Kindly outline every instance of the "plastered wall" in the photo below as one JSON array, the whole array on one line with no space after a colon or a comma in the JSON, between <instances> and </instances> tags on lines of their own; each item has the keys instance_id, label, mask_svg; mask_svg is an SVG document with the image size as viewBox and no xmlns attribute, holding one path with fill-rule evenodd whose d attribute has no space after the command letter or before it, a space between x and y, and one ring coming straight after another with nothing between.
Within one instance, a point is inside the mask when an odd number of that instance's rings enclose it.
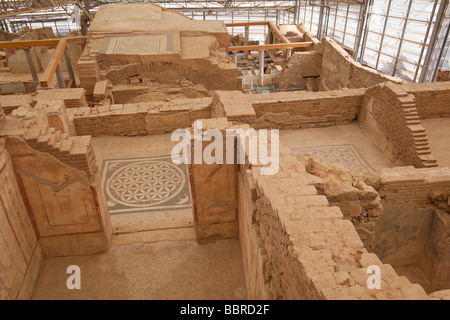
<instances>
[{"instance_id":1,"label":"plastered wall","mask_svg":"<svg viewBox=\"0 0 450 320\"><path fill-rule=\"evenodd\" d=\"M5 139L0 139L0 300L5 299L27 299L31 298L34 287L43 259L43 254L36 234L24 203L21 196L21 191L17 182L10 156L6 148L6 143Z\"/></svg>"}]
</instances>

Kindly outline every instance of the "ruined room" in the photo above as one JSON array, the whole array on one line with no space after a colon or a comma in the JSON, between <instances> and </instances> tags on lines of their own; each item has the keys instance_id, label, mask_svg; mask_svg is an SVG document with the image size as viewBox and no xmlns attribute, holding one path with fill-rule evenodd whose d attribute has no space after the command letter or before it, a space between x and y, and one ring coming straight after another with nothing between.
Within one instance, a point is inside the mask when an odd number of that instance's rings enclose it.
<instances>
[{"instance_id":1,"label":"ruined room","mask_svg":"<svg viewBox=\"0 0 450 320\"><path fill-rule=\"evenodd\" d=\"M448 0L246 1L138 1L88 0L18 1L0 1L0 70L0 300L121 300L450 300L450 6ZM182 137L192 146L182 157L173 158ZM214 154L215 162L196 161L199 155ZM241 132L254 132L260 139L238 138Z\"/></svg>"}]
</instances>

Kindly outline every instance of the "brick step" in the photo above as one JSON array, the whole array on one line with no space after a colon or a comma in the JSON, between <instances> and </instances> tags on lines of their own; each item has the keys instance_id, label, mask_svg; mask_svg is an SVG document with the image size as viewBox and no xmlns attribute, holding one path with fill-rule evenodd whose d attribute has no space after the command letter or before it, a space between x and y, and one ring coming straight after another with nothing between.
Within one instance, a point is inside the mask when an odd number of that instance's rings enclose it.
<instances>
[{"instance_id":1,"label":"brick step","mask_svg":"<svg viewBox=\"0 0 450 320\"><path fill-rule=\"evenodd\" d=\"M405 114L405 119L410 120L420 120L420 118L418 114L416 113L412 113L408 114Z\"/></svg>"},{"instance_id":2,"label":"brick step","mask_svg":"<svg viewBox=\"0 0 450 320\"><path fill-rule=\"evenodd\" d=\"M407 125L410 125L421 124L421 121L417 119L418 120L408 120L406 121Z\"/></svg>"},{"instance_id":3,"label":"brick step","mask_svg":"<svg viewBox=\"0 0 450 320\"><path fill-rule=\"evenodd\" d=\"M426 136L427 138L426 132L413 132L412 135L414 140L416 140L416 138L419 140L423 139L427 139Z\"/></svg>"},{"instance_id":4,"label":"brick step","mask_svg":"<svg viewBox=\"0 0 450 320\"><path fill-rule=\"evenodd\" d=\"M409 128L413 133L413 134L418 133L425 133L425 128L423 126L415 124L416 125L410 125L408 126Z\"/></svg>"},{"instance_id":5,"label":"brick step","mask_svg":"<svg viewBox=\"0 0 450 320\"><path fill-rule=\"evenodd\" d=\"M414 141L414 143L415 147L426 146L428 146L429 145L428 140L422 140L418 141Z\"/></svg>"},{"instance_id":6,"label":"brick step","mask_svg":"<svg viewBox=\"0 0 450 320\"><path fill-rule=\"evenodd\" d=\"M437 163L437 161L435 157L431 155L419 155L419 157L423 164L427 163L434 164L432 163Z\"/></svg>"},{"instance_id":7,"label":"brick step","mask_svg":"<svg viewBox=\"0 0 450 320\"><path fill-rule=\"evenodd\" d=\"M59 150L61 146L62 142L68 138L68 134L60 131L58 138L56 139L52 145L53 148Z\"/></svg>"},{"instance_id":8,"label":"brick step","mask_svg":"<svg viewBox=\"0 0 450 320\"><path fill-rule=\"evenodd\" d=\"M30 142L36 142L40 135L42 130L41 128L33 128L29 130L28 131L24 136L25 141Z\"/></svg>"},{"instance_id":9,"label":"brick step","mask_svg":"<svg viewBox=\"0 0 450 320\"><path fill-rule=\"evenodd\" d=\"M415 149L418 150L424 150L428 149L429 150L430 148L428 144L424 144L422 145L415 145Z\"/></svg>"},{"instance_id":10,"label":"brick step","mask_svg":"<svg viewBox=\"0 0 450 320\"><path fill-rule=\"evenodd\" d=\"M422 163L422 165L426 168L430 168L439 166L438 165L436 161L433 163Z\"/></svg>"},{"instance_id":11,"label":"brick step","mask_svg":"<svg viewBox=\"0 0 450 320\"><path fill-rule=\"evenodd\" d=\"M406 113L417 113L417 110L415 106L414 107L410 107L406 106L408 107L403 106L403 112Z\"/></svg>"},{"instance_id":12,"label":"brick step","mask_svg":"<svg viewBox=\"0 0 450 320\"><path fill-rule=\"evenodd\" d=\"M410 107L414 105L414 106L416 105L415 103L414 96L408 95L406 96L398 96L398 100L402 103L402 106L405 106Z\"/></svg>"},{"instance_id":13,"label":"brick step","mask_svg":"<svg viewBox=\"0 0 450 320\"><path fill-rule=\"evenodd\" d=\"M73 155L82 154L82 155L86 154L91 141L91 136L75 136L77 137L73 137L73 143L70 149L70 154Z\"/></svg>"},{"instance_id":14,"label":"brick step","mask_svg":"<svg viewBox=\"0 0 450 320\"><path fill-rule=\"evenodd\" d=\"M72 146L74 137L69 137L69 138L62 141L61 142L60 148L59 148L61 152L66 153L70 153L70 150Z\"/></svg>"},{"instance_id":15,"label":"brick step","mask_svg":"<svg viewBox=\"0 0 450 320\"><path fill-rule=\"evenodd\" d=\"M402 102L402 108L412 108L416 109L416 105L415 101L407 100L409 101L404 100L406 101Z\"/></svg>"},{"instance_id":16,"label":"brick step","mask_svg":"<svg viewBox=\"0 0 450 320\"><path fill-rule=\"evenodd\" d=\"M48 140L48 145L52 147L53 148L54 148L53 146L56 141L59 141L61 133L61 131L59 130L55 131L50 137L49 142Z\"/></svg>"},{"instance_id":17,"label":"brick step","mask_svg":"<svg viewBox=\"0 0 450 320\"><path fill-rule=\"evenodd\" d=\"M416 150L417 154L422 155L429 155L431 154L431 150L429 148L423 149L417 149L416 147Z\"/></svg>"}]
</instances>

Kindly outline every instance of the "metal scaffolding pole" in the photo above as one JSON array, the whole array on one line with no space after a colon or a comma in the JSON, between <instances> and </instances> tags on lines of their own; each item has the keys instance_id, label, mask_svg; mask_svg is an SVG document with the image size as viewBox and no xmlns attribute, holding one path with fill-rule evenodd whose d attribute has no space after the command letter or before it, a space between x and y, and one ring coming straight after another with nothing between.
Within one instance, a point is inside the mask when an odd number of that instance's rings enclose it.
<instances>
[{"instance_id":1,"label":"metal scaffolding pole","mask_svg":"<svg viewBox=\"0 0 450 320\"><path fill-rule=\"evenodd\" d=\"M73 82L75 85L75 78L72 66L70 59L70 56L68 52L67 47L64 50L64 55L66 63L67 68L69 75L70 78Z\"/></svg>"},{"instance_id":2,"label":"metal scaffolding pole","mask_svg":"<svg viewBox=\"0 0 450 320\"><path fill-rule=\"evenodd\" d=\"M426 44L429 34L432 25L432 21L438 4L438 0L434 0L434 5L429 19L427 29L424 38L420 54L418 60L418 65L415 72L413 81L416 82L418 75L420 67L420 63L422 59L423 55L425 51Z\"/></svg>"},{"instance_id":3,"label":"metal scaffolding pole","mask_svg":"<svg viewBox=\"0 0 450 320\"><path fill-rule=\"evenodd\" d=\"M422 71L421 73L419 82L425 82L426 74L428 73L433 53L439 33L443 23L446 8L448 4L448 0L441 0L439 9L434 26L427 52L424 62Z\"/></svg>"},{"instance_id":4,"label":"metal scaffolding pole","mask_svg":"<svg viewBox=\"0 0 450 320\"><path fill-rule=\"evenodd\" d=\"M23 48L23 49L25 52L26 57L29 68L33 79L34 85L35 83L36 88L40 85L39 80L34 64L29 47L25 47L27 48Z\"/></svg>"},{"instance_id":5,"label":"metal scaffolding pole","mask_svg":"<svg viewBox=\"0 0 450 320\"><path fill-rule=\"evenodd\" d=\"M261 50L259 51L260 55L260 59L259 63L260 71L260 85L263 85L264 83L264 66L265 50Z\"/></svg>"},{"instance_id":6,"label":"metal scaffolding pole","mask_svg":"<svg viewBox=\"0 0 450 320\"><path fill-rule=\"evenodd\" d=\"M369 7L373 4L373 0L368 0L365 4L360 5L360 14L358 23L358 27L357 38L355 42L354 51L353 57L355 61L362 61L364 56L367 38L367 28L368 28L367 24L370 19L370 12L368 11ZM361 47L361 54L358 60L358 52Z\"/></svg>"},{"instance_id":7,"label":"metal scaffolding pole","mask_svg":"<svg viewBox=\"0 0 450 320\"><path fill-rule=\"evenodd\" d=\"M59 64L58 65L56 69L56 72L57 80L59 88L66 88L66 87L62 71Z\"/></svg>"},{"instance_id":8,"label":"metal scaffolding pole","mask_svg":"<svg viewBox=\"0 0 450 320\"><path fill-rule=\"evenodd\" d=\"M391 8L392 0L389 0L388 6L387 9L385 16L385 20L382 34L381 35L380 45L376 63L375 68L376 69L378 70L378 68L381 52L383 45L385 35L387 26L387 22L389 18L390 8Z\"/></svg>"},{"instance_id":9,"label":"metal scaffolding pole","mask_svg":"<svg viewBox=\"0 0 450 320\"><path fill-rule=\"evenodd\" d=\"M408 22L408 19L410 14L412 3L413 0L409 0L408 8L404 22L404 24L397 53L393 69L392 74L392 76L395 76L395 73L397 69L398 63L402 48L404 37L405 35Z\"/></svg>"}]
</instances>

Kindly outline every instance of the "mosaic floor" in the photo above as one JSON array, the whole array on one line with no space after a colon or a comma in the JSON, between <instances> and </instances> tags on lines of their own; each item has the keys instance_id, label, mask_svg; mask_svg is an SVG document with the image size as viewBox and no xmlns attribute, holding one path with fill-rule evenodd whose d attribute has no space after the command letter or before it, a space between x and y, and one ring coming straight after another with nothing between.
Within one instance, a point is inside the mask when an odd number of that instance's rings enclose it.
<instances>
[{"instance_id":1,"label":"mosaic floor","mask_svg":"<svg viewBox=\"0 0 450 320\"><path fill-rule=\"evenodd\" d=\"M106 54L139 54L144 55L157 54L167 52L175 52L175 34L162 34L160 35L145 35L121 37L106 37L103 41L100 52Z\"/></svg>"},{"instance_id":2,"label":"mosaic floor","mask_svg":"<svg viewBox=\"0 0 450 320\"><path fill-rule=\"evenodd\" d=\"M108 207L111 215L145 212L187 209L192 208L189 180L186 166L173 164L170 156L157 157L126 159L104 160L102 166L102 184L104 188Z\"/></svg>"},{"instance_id":3,"label":"mosaic floor","mask_svg":"<svg viewBox=\"0 0 450 320\"><path fill-rule=\"evenodd\" d=\"M293 154L298 155L311 155L316 160L327 165L342 166L351 172L356 175L375 172L371 165L365 160L354 145L350 144L344 145L337 145L313 147L300 148L292 150Z\"/></svg>"}]
</instances>

